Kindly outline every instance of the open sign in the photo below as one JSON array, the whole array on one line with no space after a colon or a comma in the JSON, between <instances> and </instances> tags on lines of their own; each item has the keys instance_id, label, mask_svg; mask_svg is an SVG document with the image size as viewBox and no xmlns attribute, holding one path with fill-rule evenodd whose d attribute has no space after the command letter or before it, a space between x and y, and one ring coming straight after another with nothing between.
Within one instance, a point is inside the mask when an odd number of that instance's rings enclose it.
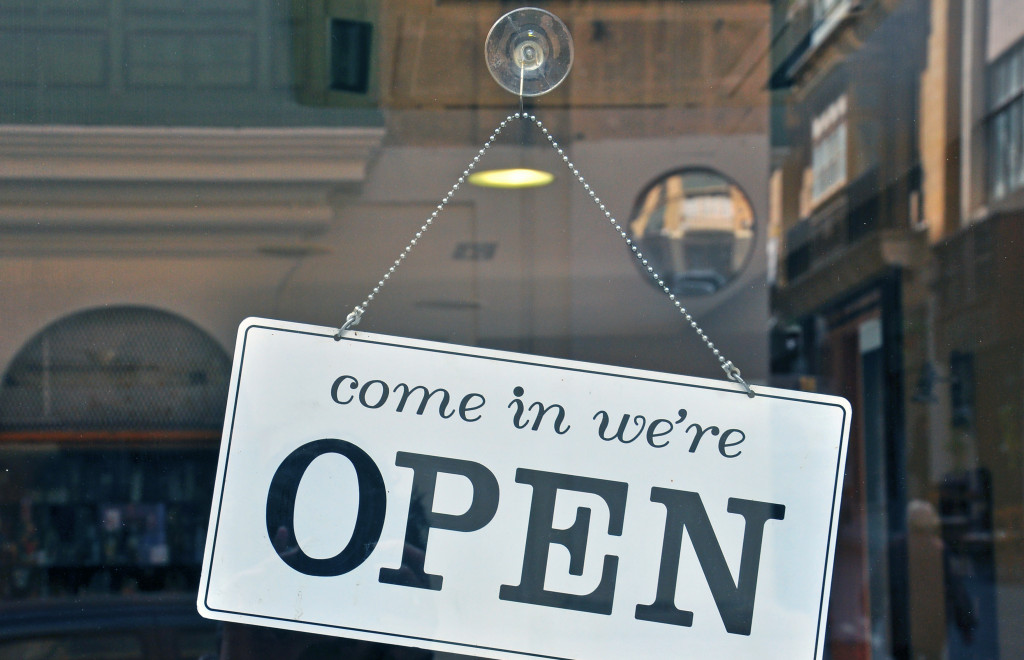
<instances>
[{"instance_id":1,"label":"open sign","mask_svg":"<svg viewBox=\"0 0 1024 660\"><path fill-rule=\"evenodd\" d=\"M250 318L240 329L198 604L201 614L212 618L491 657L623 657L685 655L696 657L820 658L850 417L848 404L839 398L759 388L754 400L728 383L357 333L335 343L332 330Z\"/></svg>"}]
</instances>

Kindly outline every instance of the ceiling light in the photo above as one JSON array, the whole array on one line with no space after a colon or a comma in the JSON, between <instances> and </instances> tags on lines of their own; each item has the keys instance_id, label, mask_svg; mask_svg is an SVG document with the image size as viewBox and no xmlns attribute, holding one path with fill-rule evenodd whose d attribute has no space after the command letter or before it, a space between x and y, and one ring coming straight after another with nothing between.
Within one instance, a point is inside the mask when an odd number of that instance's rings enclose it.
<instances>
[{"instance_id":1,"label":"ceiling light","mask_svg":"<svg viewBox=\"0 0 1024 660\"><path fill-rule=\"evenodd\" d=\"M554 179L554 175L548 172L534 169L522 168L512 168L481 171L471 174L468 179L469 183L478 186L485 187L513 189L544 186L550 184Z\"/></svg>"}]
</instances>

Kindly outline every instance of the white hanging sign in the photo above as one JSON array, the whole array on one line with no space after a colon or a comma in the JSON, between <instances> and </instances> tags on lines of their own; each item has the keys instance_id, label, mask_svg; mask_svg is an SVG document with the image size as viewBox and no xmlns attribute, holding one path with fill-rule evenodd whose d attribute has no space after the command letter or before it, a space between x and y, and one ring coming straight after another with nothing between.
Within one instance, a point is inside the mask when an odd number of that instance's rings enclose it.
<instances>
[{"instance_id":1,"label":"white hanging sign","mask_svg":"<svg viewBox=\"0 0 1024 660\"><path fill-rule=\"evenodd\" d=\"M198 602L199 612L210 618L496 658L589 658L664 657L821 659L850 420L849 403L839 398L759 387L753 399L732 383L353 332L336 342L333 329L249 318L239 330Z\"/></svg>"}]
</instances>

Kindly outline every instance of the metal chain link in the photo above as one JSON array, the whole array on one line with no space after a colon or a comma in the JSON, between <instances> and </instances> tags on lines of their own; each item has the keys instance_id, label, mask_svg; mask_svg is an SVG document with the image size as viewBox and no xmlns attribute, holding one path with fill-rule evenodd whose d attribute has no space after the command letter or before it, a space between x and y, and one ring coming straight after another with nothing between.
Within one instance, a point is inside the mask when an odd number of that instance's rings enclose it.
<instances>
[{"instance_id":1,"label":"metal chain link","mask_svg":"<svg viewBox=\"0 0 1024 660\"><path fill-rule=\"evenodd\" d=\"M340 340L345 332L359 323L366 309L420 239L447 205L450 199L466 180L498 136L512 120L527 120L537 126L576 180L581 184L595 204L631 250L651 278L668 297L707 347L717 359L728 378L742 386L749 397L753 398L756 392L742 379L741 372L732 361L726 359L649 262L642 252L601 200L543 123L534 115L518 111L502 120L456 182L428 218L364 301L355 306L335 335L335 340Z\"/></svg>"}]
</instances>

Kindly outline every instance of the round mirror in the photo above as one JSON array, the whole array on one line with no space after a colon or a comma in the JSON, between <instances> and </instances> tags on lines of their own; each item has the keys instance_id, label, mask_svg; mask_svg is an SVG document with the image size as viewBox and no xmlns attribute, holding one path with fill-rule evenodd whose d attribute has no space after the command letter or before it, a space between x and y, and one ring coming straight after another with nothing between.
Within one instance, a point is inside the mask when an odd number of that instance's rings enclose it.
<instances>
[{"instance_id":1,"label":"round mirror","mask_svg":"<svg viewBox=\"0 0 1024 660\"><path fill-rule=\"evenodd\" d=\"M752 206L747 196L736 183L713 169L695 168L676 171L660 177L643 191L636 202L627 231L673 294L684 296L714 295L747 266L755 241L755 222ZM656 285L643 267L644 278Z\"/></svg>"}]
</instances>

